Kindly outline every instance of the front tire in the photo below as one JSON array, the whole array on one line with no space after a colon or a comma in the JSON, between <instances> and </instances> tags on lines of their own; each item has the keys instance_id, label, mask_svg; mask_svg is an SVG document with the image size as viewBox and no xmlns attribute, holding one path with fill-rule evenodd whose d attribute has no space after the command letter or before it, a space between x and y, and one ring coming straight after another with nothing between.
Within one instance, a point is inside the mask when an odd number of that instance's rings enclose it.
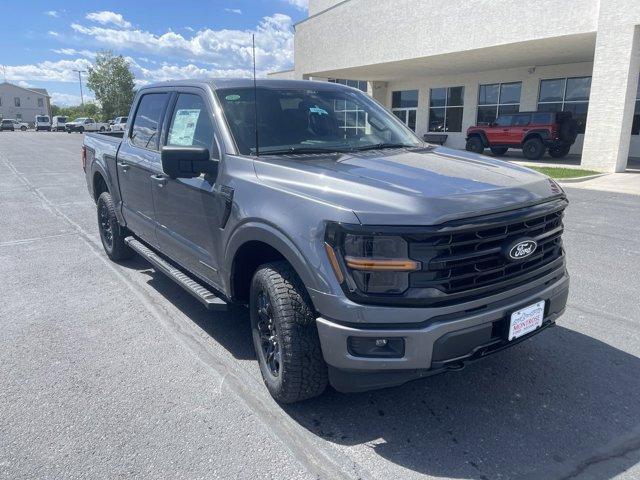
<instances>
[{"instance_id":1,"label":"front tire","mask_svg":"<svg viewBox=\"0 0 640 480\"><path fill-rule=\"evenodd\" d=\"M19 128L21 129L20 130L24 132L25 130L26 132L27 128L23 126Z\"/></svg>"},{"instance_id":2,"label":"front tire","mask_svg":"<svg viewBox=\"0 0 640 480\"><path fill-rule=\"evenodd\" d=\"M250 313L253 343L263 379L272 397L279 403L292 403L318 396L324 392L328 382L327 366L323 358L316 323L316 318L311 301L305 288L297 274L287 262L280 261L262 265L255 273L251 282L250 299Z\"/></svg>"},{"instance_id":3,"label":"front tire","mask_svg":"<svg viewBox=\"0 0 640 480\"><path fill-rule=\"evenodd\" d=\"M79 127L79 129L77 131L82 134L83 132L84 134L84 127Z\"/></svg>"},{"instance_id":4,"label":"front tire","mask_svg":"<svg viewBox=\"0 0 640 480\"><path fill-rule=\"evenodd\" d=\"M127 259L133 257L134 251L123 241L127 234L127 230L119 224L115 212L115 207L111 195L107 192L103 192L99 197L97 203L97 209L98 223L101 241L104 249L108 257L113 261L118 261Z\"/></svg>"},{"instance_id":5,"label":"front tire","mask_svg":"<svg viewBox=\"0 0 640 480\"><path fill-rule=\"evenodd\" d=\"M542 158L545 152L545 146L540 138L535 137L529 139L525 141L522 147L523 154L527 159L532 160L538 160Z\"/></svg>"},{"instance_id":6,"label":"front tire","mask_svg":"<svg viewBox=\"0 0 640 480\"><path fill-rule=\"evenodd\" d=\"M484 152L484 146L481 138L477 136L473 136L467 140L466 145L466 150L474 153L481 154Z\"/></svg>"}]
</instances>

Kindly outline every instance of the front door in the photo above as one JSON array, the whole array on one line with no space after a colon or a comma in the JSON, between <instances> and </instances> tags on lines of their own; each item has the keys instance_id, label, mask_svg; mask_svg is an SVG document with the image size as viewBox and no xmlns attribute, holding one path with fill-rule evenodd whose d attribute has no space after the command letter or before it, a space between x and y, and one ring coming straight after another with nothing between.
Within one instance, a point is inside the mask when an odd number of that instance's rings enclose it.
<instances>
[{"instance_id":1,"label":"front door","mask_svg":"<svg viewBox=\"0 0 640 480\"><path fill-rule=\"evenodd\" d=\"M152 245L158 245L155 233L155 216L153 200L151 174L158 173L160 162L158 146L159 130L169 97L169 93L149 93L141 97L129 135L125 135L117 156L118 180L122 202L122 213L129 229L143 240Z\"/></svg>"},{"instance_id":2,"label":"front door","mask_svg":"<svg viewBox=\"0 0 640 480\"><path fill-rule=\"evenodd\" d=\"M195 178L182 178L172 179L162 175L157 175L152 178L152 185L158 226L157 233L160 250L183 266L196 273L214 285L219 285L219 257L218 248L224 220L225 198L216 184L216 175L203 174ZM217 163L220 155L215 136L215 122L211 114L212 110L203 91L196 89L179 91L168 120L168 126L165 144L171 146L196 146L208 148L213 162Z\"/></svg>"}]
</instances>

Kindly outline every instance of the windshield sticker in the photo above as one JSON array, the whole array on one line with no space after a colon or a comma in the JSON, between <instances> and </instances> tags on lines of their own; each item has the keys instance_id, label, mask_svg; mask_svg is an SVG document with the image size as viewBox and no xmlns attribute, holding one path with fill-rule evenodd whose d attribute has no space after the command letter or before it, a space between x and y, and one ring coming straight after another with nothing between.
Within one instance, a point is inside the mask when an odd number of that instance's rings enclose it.
<instances>
[{"instance_id":1,"label":"windshield sticker","mask_svg":"<svg viewBox=\"0 0 640 480\"><path fill-rule=\"evenodd\" d=\"M315 113L321 115L328 115L328 112L325 110L315 105L316 106L312 107L309 109L310 113Z\"/></svg>"},{"instance_id":2,"label":"windshield sticker","mask_svg":"<svg viewBox=\"0 0 640 480\"><path fill-rule=\"evenodd\" d=\"M230 95L228 95L224 98L228 101L236 101L240 99L241 98L240 95L234 94Z\"/></svg>"},{"instance_id":3,"label":"windshield sticker","mask_svg":"<svg viewBox=\"0 0 640 480\"><path fill-rule=\"evenodd\" d=\"M201 110L199 109L181 109L176 111L172 127L169 134L169 138L168 142L170 145L187 146L192 146L197 123Z\"/></svg>"}]
</instances>

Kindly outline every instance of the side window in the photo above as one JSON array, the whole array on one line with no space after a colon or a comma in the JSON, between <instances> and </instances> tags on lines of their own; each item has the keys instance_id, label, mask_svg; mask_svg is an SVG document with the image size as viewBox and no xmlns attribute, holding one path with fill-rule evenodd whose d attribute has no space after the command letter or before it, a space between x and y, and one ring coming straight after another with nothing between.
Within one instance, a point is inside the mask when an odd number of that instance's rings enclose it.
<instances>
[{"instance_id":1,"label":"side window","mask_svg":"<svg viewBox=\"0 0 640 480\"><path fill-rule=\"evenodd\" d=\"M516 126L525 126L529 125L531 116L529 115L517 115L515 116L514 117L514 121L513 125Z\"/></svg>"},{"instance_id":2,"label":"side window","mask_svg":"<svg viewBox=\"0 0 640 480\"><path fill-rule=\"evenodd\" d=\"M168 96L166 93L147 94L142 96L137 110L135 116L130 138L133 145L144 148L157 150L158 142L158 132L160 119L165 108Z\"/></svg>"},{"instance_id":3,"label":"side window","mask_svg":"<svg viewBox=\"0 0 640 480\"><path fill-rule=\"evenodd\" d=\"M210 115L203 99L199 95L193 94L179 93L171 121L167 141L167 145L172 146L194 146L207 148L212 153L217 154L214 142L214 131Z\"/></svg>"},{"instance_id":4,"label":"side window","mask_svg":"<svg viewBox=\"0 0 640 480\"><path fill-rule=\"evenodd\" d=\"M499 126L506 127L511 126L513 118L511 115L502 115L497 118L496 122L497 126Z\"/></svg>"}]
</instances>

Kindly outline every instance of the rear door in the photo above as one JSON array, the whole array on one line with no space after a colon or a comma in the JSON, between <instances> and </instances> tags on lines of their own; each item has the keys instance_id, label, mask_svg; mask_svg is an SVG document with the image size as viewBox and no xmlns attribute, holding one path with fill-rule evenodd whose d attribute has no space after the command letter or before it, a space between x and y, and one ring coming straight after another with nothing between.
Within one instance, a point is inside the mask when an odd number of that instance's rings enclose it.
<instances>
[{"instance_id":1,"label":"rear door","mask_svg":"<svg viewBox=\"0 0 640 480\"><path fill-rule=\"evenodd\" d=\"M509 136L509 143L516 145L519 145L526 134L526 133L530 128L531 118L531 114L523 113L521 114L516 114L513 116L513 120Z\"/></svg>"},{"instance_id":2,"label":"rear door","mask_svg":"<svg viewBox=\"0 0 640 480\"><path fill-rule=\"evenodd\" d=\"M224 221L227 197L216 183L216 175L203 174L195 178L182 178L172 179L160 174L152 179L154 199L158 224L157 235L161 251L185 267L215 285L219 283L219 259L217 253ZM195 88L180 88L167 115L166 132L163 143L172 146L196 146L208 148L213 162L218 163L221 155L216 137L216 123L212 114L213 108L205 91Z\"/></svg>"},{"instance_id":3,"label":"rear door","mask_svg":"<svg viewBox=\"0 0 640 480\"><path fill-rule=\"evenodd\" d=\"M166 91L151 91L142 95L137 105L135 116L130 129L124 137L118 154L117 161L118 178L122 203L122 212L129 229L149 244L157 246L157 239L155 233L155 215L151 180L151 176L161 172L159 146L159 138L161 134L161 127L170 94Z\"/></svg>"}]
</instances>

